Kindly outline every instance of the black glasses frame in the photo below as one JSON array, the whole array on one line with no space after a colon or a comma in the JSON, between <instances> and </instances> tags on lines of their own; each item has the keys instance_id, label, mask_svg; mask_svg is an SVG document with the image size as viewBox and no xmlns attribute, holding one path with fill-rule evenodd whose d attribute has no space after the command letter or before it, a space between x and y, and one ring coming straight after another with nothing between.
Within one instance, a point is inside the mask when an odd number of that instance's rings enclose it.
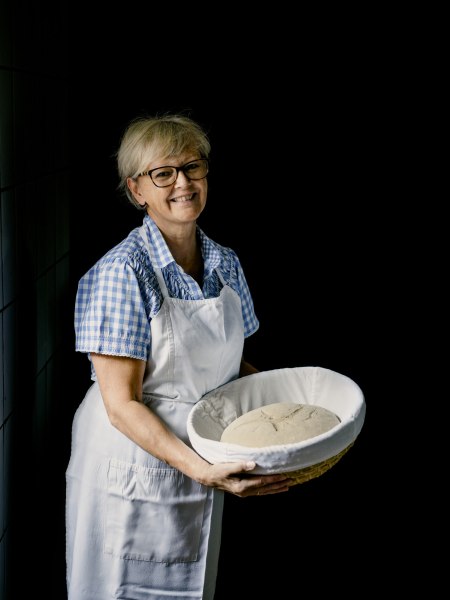
<instances>
[{"instance_id":1,"label":"black glasses frame","mask_svg":"<svg viewBox=\"0 0 450 600\"><path fill-rule=\"evenodd\" d=\"M153 184L157 187L164 188L174 184L176 180L180 171L182 171L185 176L188 180L200 180L204 178L208 175L209 169L209 160L205 158L199 158L201 159L192 160L179 167L171 165L164 165L141 173L137 176L149 176ZM172 183L163 185L159 185L153 180L152 173L161 169L165 169L166 168L175 169L176 173L176 177ZM197 178L193 178L186 172L186 168L193 163L197 163L201 161L206 163L206 173L204 176Z\"/></svg>"}]
</instances>

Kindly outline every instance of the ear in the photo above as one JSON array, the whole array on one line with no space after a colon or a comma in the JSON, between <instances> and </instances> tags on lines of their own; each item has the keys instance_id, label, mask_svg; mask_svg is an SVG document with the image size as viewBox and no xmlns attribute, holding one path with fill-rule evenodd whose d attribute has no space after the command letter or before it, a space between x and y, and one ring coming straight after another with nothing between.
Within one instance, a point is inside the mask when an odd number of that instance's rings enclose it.
<instances>
[{"instance_id":1,"label":"ear","mask_svg":"<svg viewBox=\"0 0 450 600\"><path fill-rule=\"evenodd\" d=\"M134 199L143 207L144 207L146 203L140 191L139 190L139 186L137 181L130 177L128 177L127 180L127 185L129 189L133 195Z\"/></svg>"}]
</instances>

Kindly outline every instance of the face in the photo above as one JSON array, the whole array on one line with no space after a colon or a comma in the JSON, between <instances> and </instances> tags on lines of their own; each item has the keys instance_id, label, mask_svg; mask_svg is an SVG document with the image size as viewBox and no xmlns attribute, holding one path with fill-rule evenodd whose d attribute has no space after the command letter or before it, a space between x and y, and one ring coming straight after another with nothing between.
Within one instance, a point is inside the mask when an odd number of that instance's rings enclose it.
<instances>
[{"instance_id":1,"label":"face","mask_svg":"<svg viewBox=\"0 0 450 600\"><path fill-rule=\"evenodd\" d=\"M205 207L207 196L207 179L191 180L180 170L174 183L166 187L157 187L149 175L143 175L133 179L129 178L127 183L137 202L142 206L146 206L147 213L163 231L175 227L194 224ZM165 166L179 167L199 158L198 154L192 153L186 153L177 157L159 159L148 164L145 171Z\"/></svg>"}]
</instances>

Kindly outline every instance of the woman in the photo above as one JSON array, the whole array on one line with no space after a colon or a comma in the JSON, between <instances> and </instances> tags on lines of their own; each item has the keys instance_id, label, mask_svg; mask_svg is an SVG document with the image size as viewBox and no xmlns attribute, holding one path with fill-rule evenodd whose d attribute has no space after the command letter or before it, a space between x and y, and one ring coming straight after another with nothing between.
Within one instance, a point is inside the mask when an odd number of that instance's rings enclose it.
<instances>
[{"instance_id":1,"label":"woman","mask_svg":"<svg viewBox=\"0 0 450 600\"><path fill-rule=\"evenodd\" d=\"M199 125L183 115L166 115L161 117L136 119L125 131L117 156L120 185L134 206L145 211L144 223L96 263L79 281L75 312L76 350L89 354L93 384L74 416L71 457L67 470L67 579L69 600L213 598L219 554L223 491L243 497L288 491L288 480L282 475L248 477L255 463L209 464L192 449L185 429L190 408L207 392L235 378L257 372L242 356L244 339L257 330L258 323L242 268L234 251L210 240L196 223L206 204L209 145L208 137Z\"/></svg>"}]
</instances>

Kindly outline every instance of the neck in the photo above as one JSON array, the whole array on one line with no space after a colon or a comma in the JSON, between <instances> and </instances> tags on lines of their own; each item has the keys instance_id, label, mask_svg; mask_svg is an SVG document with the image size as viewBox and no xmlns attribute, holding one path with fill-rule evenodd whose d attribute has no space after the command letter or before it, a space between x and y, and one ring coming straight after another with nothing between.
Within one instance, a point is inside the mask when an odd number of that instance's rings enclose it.
<instances>
[{"instance_id":1,"label":"neck","mask_svg":"<svg viewBox=\"0 0 450 600\"><path fill-rule=\"evenodd\" d=\"M203 277L203 262L200 245L196 233L196 226L194 222L192 229L186 230L186 226L182 230L169 232L160 230L170 250L172 255L177 263L183 270L194 278L200 285Z\"/></svg>"}]
</instances>

